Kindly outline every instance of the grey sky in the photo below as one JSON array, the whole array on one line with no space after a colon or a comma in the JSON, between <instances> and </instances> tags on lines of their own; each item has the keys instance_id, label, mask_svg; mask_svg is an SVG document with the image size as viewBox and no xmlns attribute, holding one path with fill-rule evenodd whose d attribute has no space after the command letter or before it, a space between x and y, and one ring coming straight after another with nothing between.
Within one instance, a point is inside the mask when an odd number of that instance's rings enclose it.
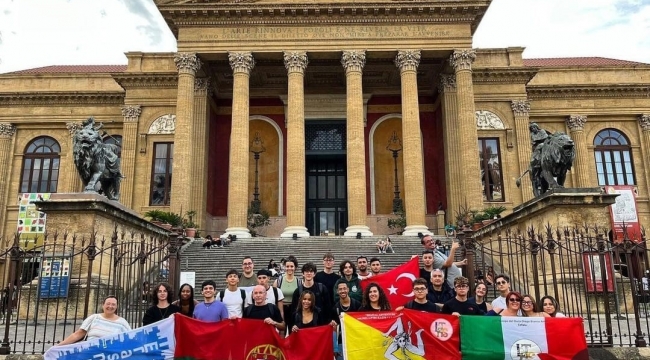
<instances>
[{"instance_id":1,"label":"grey sky","mask_svg":"<svg viewBox=\"0 0 650 360\"><path fill-rule=\"evenodd\" d=\"M176 50L175 39L151 0L0 0L0 73L42 66L71 64L126 64L125 51L164 52ZM650 0L494 0L475 35L474 46L481 48L520 46L526 47L524 57L550 57L601 56L650 63Z\"/></svg>"}]
</instances>

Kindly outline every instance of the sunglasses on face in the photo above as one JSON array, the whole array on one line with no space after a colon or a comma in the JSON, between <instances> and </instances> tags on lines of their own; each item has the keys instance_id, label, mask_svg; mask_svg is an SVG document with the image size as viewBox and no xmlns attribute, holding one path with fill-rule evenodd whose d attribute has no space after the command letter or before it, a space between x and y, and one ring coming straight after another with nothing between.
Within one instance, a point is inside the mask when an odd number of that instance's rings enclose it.
<instances>
[{"instance_id":1,"label":"sunglasses on face","mask_svg":"<svg viewBox=\"0 0 650 360\"><path fill-rule=\"evenodd\" d=\"M521 299L515 298L509 298L509 300L508 298L509 302L514 303L518 303L522 301Z\"/></svg>"},{"instance_id":2,"label":"sunglasses on face","mask_svg":"<svg viewBox=\"0 0 650 360\"><path fill-rule=\"evenodd\" d=\"M522 301L522 304L525 305L531 305L533 304L532 301Z\"/></svg>"},{"instance_id":3,"label":"sunglasses on face","mask_svg":"<svg viewBox=\"0 0 650 360\"><path fill-rule=\"evenodd\" d=\"M499 285L503 285L508 283L505 281L497 281L496 284Z\"/></svg>"},{"instance_id":4,"label":"sunglasses on face","mask_svg":"<svg viewBox=\"0 0 650 360\"><path fill-rule=\"evenodd\" d=\"M455 288L459 288L461 289L470 287L467 285L456 285Z\"/></svg>"}]
</instances>

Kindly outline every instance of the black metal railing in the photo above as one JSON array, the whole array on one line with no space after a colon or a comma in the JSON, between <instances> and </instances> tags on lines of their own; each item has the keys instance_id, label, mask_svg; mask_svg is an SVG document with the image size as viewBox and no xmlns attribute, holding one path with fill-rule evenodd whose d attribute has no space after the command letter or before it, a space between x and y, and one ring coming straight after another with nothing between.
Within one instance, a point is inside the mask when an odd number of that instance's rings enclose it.
<instances>
[{"instance_id":1,"label":"black metal railing","mask_svg":"<svg viewBox=\"0 0 650 360\"><path fill-rule=\"evenodd\" d=\"M495 237L478 238L471 230L461 231L457 234L463 249L462 256L469 259L465 271L471 282L485 282L488 286L488 299L500 296L495 285L496 276L503 273L509 276L512 290L532 295L538 303L541 297L551 294L559 303L561 312L568 316L583 317L585 326L585 336L590 347L615 346L647 346L649 331L648 314L650 310L650 294L648 290L649 254L645 232L629 235L624 231L624 239L617 241L610 240L608 230L596 226L576 228L556 229L548 225L541 229L529 228L526 232L505 230L502 234Z\"/></svg>"},{"instance_id":2,"label":"black metal railing","mask_svg":"<svg viewBox=\"0 0 650 360\"><path fill-rule=\"evenodd\" d=\"M79 237L74 234L45 234L42 239L24 238L17 234L10 239L0 239L0 271L2 323L0 354L39 354L77 330L86 317L101 310L101 304L106 296L113 295L118 297L118 314L126 319L132 327L140 326L144 312L150 305L150 291L159 282L170 282L177 293L180 265L178 254L183 238L175 233L168 236L146 236L142 234L126 233L115 227L113 234L101 235L93 231L91 237ZM151 284L147 289L144 284Z\"/></svg>"}]
</instances>

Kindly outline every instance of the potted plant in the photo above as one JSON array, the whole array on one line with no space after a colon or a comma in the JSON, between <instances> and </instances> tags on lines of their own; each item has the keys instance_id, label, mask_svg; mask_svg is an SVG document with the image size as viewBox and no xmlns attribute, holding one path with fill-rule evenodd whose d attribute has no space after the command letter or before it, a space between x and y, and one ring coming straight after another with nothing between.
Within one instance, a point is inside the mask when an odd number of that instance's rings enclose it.
<instances>
[{"instance_id":1,"label":"potted plant","mask_svg":"<svg viewBox=\"0 0 650 360\"><path fill-rule=\"evenodd\" d=\"M185 230L185 236L191 238L197 237L196 236L197 230L196 228L197 226L193 221L194 216L196 216L196 211L192 210L185 212L186 219L185 217L183 220L183 226Z\"/></svg>"},{"instance_id":2,"label":"potted plant","mask_svg":"<svg viewBox=\"0 0 650 360\"><path fill-rule=\"evenodd\" d=\"M489 206L483 210L483 213L486 214L489 219L497 219L501 217L501 215L500 214L507 210L506 207L502 206Z\"/></svg>"},{"instance_id":3,"label":"potted plant","mask_svg":"<svg viewBox=\"0 0 650 360\"><path fill-rule=\"evenodd\" d=\"M161 210L150 210L145 213L144 216L151 219L150 222L154 224L155 225L160 226L164 223L163 219L165 215L165 212Z\"/></svg>"}]
</instances>

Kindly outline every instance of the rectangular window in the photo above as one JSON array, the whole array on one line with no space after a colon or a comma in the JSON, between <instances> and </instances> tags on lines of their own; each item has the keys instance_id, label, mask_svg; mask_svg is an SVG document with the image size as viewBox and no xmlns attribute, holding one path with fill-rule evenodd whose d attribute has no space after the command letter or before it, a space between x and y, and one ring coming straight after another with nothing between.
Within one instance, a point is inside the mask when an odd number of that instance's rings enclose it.
<instances>
[{"instance_id":1,"label":"rectangular window","mask_svg":"<svg viewBox=\"0 0 650 360\"><path fill-rule=\"evenodd\" d=\"M595 156L597 176L599 185L634 185L635 183L630 154L628 150L608 149L602 150L598 149L594 152Z\"/></svg>"},{"instance_id":2,"label":"rectangular window","mask_svg":"<svg viewBox=\"0 0 650 360\"><path fill-rule=\"evenodd\" d=\"M478 138L479 157L481 174L481 179L483 191L483 201L496 202L505 201L503 181L501 166L499 146L499 138Z\"/></svg>"},{"instance_id":3,"label":"rectangular window","mask_svg":"<svg viewBox=\"0 0 650 360\"><path fill-rule=\"evenodd\" d=\"M173 143L154 143L154 155L152 163L150 205L153 206L163 206L171 204L170 203L173 157Z\"/></svg>"}]
</instances>

